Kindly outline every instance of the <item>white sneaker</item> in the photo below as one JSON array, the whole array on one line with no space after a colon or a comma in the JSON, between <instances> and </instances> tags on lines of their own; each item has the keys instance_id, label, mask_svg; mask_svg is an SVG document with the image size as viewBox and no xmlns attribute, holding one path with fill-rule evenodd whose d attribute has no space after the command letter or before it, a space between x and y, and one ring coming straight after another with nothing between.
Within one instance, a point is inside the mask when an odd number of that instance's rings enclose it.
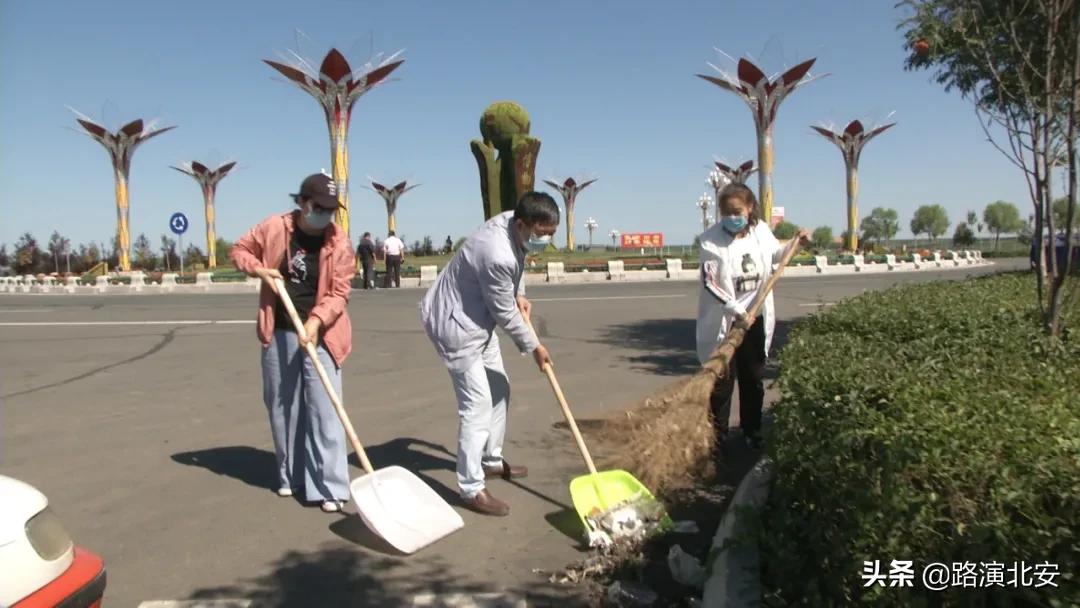
<instances>
[{"instance_id":1,"label":"white sneaker","mask_svg":"<svg viewBox=\"0 0 1080 608\"><path fill-rule=\"evenodd\" d=\"M290 497L294 494L292 489L288 487L282 487L276 490L276 494L280 497Z\"/></svg>"},{"instance_id":2,"label":"white sneaker","mask_svg":"<svg viewBox=\"0 0 1080 608\"><path fill-rule=\"evenodd\" d=\"M328 500L322 502L321 508L323 512L330 513L336 513L342 511L343 507L343 502L335 500Z\"/></svg>"}]
</instances>

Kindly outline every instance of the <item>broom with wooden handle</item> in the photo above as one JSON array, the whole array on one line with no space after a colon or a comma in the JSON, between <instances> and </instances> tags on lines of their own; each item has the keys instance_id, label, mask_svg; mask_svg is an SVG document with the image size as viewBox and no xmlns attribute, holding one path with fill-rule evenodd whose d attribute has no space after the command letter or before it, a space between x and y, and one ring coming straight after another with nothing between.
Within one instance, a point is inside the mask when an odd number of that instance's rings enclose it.
<instances>
[{"instance_id":1,"label":"broom with wooden handle","mask_svg":"<svg viewBox=\"0 0 1080 608\"><path fill-rule=\"evenodd\" d=\"M669 387L654 397L655 405L647 401L645 407L626 412L626 419L614 422L619 442L624 446L618 458L618 464L635 474L649 487L657 490L678 485L682 482L709 475L713 461L711 455L716 441L710 418L709 398L716 382L729 374L731 361L787 265L802 246L797 236L786 247L777 268L759 290L744 317L736 318L726 336L699 370L688 378Z\"/></svg>"}]
</instances>

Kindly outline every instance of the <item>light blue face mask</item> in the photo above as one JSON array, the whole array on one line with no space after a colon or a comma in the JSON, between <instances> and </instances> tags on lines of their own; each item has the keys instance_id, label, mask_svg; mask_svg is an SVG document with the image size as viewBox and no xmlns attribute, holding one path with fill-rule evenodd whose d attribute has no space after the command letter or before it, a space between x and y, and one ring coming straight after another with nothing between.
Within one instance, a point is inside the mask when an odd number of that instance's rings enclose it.
<instances>
[{"instance_id":1,"label":"light blue face mask","mask_svg":"<svg viewBox=\"0 0 1080 608\"><path fill-rule=\"evenodd\" d=\"M530 251L535 253L544 251L550 244L552 239L551 235L539 236L531 234L527 242L526 241L526 246Z\"/></svg>"},{"instance_id":2,"label":"light blue face mask","mask_svg":"<svg viewBox=\"0 0 1080 608\"><path fill-rule=\"evenodd\" d=\"M311 227L318 230L326 228L331 222L334 216L334 212L330 210L319 210L314 208L304 214L304 221Z\"/></svg>"},{"instance_id":3,"label":"light blue face mask","mask_svg":"<svg viewBox=\"0 0 1080 608\"><path fill-rule=\"evenodd\" d=\"M729 216L726 215L721 217L721 222L722 228L730 234L735 235L745 229L748 224L748 220L746 216L741 215Z\"/></svg>"}]
</instances>

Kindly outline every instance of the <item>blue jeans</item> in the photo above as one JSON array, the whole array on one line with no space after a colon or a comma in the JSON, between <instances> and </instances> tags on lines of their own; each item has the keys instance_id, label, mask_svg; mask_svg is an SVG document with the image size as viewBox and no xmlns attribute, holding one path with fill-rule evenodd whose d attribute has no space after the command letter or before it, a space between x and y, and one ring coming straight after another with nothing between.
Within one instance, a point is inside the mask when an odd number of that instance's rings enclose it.
<instances>
[{"instance_id":1,"label":"blue jeans","mask_svg":"<svg viewBox=\"0 0 1080 608\"><path fill-rule=\"evenodd\" d=\"M350 495L346 442L344 429L310 359L299 345L298 335L294 332L277 329L270 344L262 352L263 394L269 417L277 464L278 482L281 487L304 491L305 498L310 501L338 500L347 501ZM341 397L341 371L323 346L319 345L317 349L320 360L336 391Z\"/></svg>"}]
</instances>

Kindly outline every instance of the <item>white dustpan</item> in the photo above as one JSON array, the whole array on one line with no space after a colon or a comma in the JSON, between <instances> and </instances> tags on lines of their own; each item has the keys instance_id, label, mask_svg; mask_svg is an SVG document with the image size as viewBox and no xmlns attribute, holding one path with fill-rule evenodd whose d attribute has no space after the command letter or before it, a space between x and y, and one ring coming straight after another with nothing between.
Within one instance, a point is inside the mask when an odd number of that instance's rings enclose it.
<instances>
[{"instance_id":1,"label":"white dustpan","mask_svg":"<svg viewBox=\"0 0 1080 608\"><path fill-rule=\"evenodd\" d=\"M350 493L361 517L367 526L391 545L404 553L412 553L463 527L464 522L460 515L433 490L414 474L399 466L391 466L378 471L374 470L343 406L317 355L314 344L308 342L305 348L331 400L366 474L350 482ZM274 279L275 287L300 337L307 335L281 279Z\"/></svg>"},{"instance_id":2,"label":"white dustpan","mask_svg":"<svg viewBox=\"0 0 1080 608\"><path fill-rule=\"evenodd\" d=\"M452 508L432 489L414 474L399 466L390 466L353 479L350 485L351 494L361 517L369 528L403 553L412 553L463 527L464 523L460 515Z\"/></svg>"}]
</instances>

